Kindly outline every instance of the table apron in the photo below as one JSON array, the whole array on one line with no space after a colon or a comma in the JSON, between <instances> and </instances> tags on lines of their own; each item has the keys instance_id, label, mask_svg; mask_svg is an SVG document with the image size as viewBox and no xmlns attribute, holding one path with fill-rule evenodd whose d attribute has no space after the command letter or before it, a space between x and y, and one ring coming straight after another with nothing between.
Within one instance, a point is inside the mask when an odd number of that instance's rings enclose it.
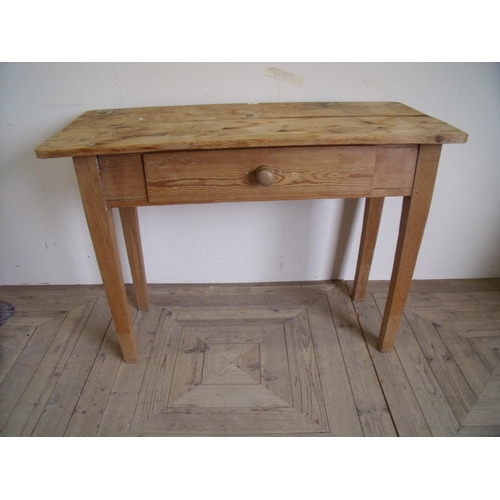
<instances>
[{"instance_id":1,"label":"table apron","mask_svg":"<svg viewBox=\"0 0 500 500\"><path fill-rule=\"evenodd\" d=\"M142 155L108 155L98 157L105 201L108 207L123 207L157 205L250 201L407 196L411 194L418 152L418 145L398 146L352 146L265 148L147 153ZM262 186L257 181L254 170L263 165L274 171L275 181L269 186Z\"/></svg>"}]
</instances>

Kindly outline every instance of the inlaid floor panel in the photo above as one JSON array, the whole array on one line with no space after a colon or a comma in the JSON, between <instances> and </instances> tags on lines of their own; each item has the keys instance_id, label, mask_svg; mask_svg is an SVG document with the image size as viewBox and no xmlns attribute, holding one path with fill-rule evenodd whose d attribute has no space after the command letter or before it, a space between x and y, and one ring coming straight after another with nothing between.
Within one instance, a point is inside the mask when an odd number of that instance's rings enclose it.
<instances>
[{"instance_id":1,"label":"inlaid floor panel","mask_svg":"<svg viewBox=\"0 0 500 500\"><path fill-rule=\"evenodd\" d=\"M393 352L381 354L375 347L387 290L387 282L370 282L366 300L353 303L349 296L350 284L342 281L251 285L150 285L150 311L136 311L131 286L127 286L140 355L138 364L123 363L102 286L0 287L0 299L14 304L17 312L0 328L0 436L456 436L500 436L500 280L452 280L448 281L414 282Z\"/></svg>"}]
</instances>

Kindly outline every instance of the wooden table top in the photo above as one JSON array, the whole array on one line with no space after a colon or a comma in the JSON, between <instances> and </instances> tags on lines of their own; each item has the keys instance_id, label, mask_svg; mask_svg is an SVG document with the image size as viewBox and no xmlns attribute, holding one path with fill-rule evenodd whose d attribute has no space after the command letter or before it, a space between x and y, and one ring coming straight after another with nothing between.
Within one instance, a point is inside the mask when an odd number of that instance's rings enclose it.
<instances>
[{"instance_id":1,"label":"wooden table top","mask_svg":"<svg viewBox=\"0 0 500 500\"><path fill-rule=\"evenodd\" d=\"M435 144L466 143L468 135L461 130L400 103L390 102L310 102L305 103L225 104L95 110L86 112L42 144L35 151L38 158L52 158L96 155L141 153L178 150L302 146L400 144Z\"/></svg>"}]
</instances>

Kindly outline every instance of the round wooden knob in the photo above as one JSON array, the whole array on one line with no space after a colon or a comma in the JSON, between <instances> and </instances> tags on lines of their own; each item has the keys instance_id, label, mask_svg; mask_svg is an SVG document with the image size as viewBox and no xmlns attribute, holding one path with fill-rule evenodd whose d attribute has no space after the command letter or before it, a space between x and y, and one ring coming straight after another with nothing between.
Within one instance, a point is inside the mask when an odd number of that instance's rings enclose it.
<instances>
[{"instance_id":1,"label":"round wooden knob","mask_svg":"<svg viewBox=\"0 0 500 500\"><path fill-rule=\"evenodd\" d=\"M255 172L257 180L260 184L264 186L268 186L272 184L276 179L275 175L272 169L266 165L262 165L257 168Z\"/></svg>"}]
</instances>

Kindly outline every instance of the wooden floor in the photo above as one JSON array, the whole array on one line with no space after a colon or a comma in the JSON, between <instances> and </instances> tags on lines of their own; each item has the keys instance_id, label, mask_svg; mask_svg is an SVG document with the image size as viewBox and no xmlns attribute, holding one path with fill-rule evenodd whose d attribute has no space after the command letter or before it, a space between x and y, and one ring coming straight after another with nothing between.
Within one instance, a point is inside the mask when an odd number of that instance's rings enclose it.
<instances>
[{"instance_id":1,"label":"wooden floor","mask_svg":"<svg viewBox=\"0 0 500 500\"><path fill-rule=\"evenodd\" d=\"M101 286L74 286L0 287L0 300L15 304L16 312L0 329L0 435L5 436L250 436L500 436L500 280L414 281L394 351L382 355L375 347L388 283L371 281L365 301L352 303L347 292L350 284L341 281L306 284L251 285L150 285L151 311L139 312L131 305L139 344L140 362L134 365L123 364L103 290ZM130 304L134 304L133 292L129 289Z\"/></svg>"}]
</instances>

